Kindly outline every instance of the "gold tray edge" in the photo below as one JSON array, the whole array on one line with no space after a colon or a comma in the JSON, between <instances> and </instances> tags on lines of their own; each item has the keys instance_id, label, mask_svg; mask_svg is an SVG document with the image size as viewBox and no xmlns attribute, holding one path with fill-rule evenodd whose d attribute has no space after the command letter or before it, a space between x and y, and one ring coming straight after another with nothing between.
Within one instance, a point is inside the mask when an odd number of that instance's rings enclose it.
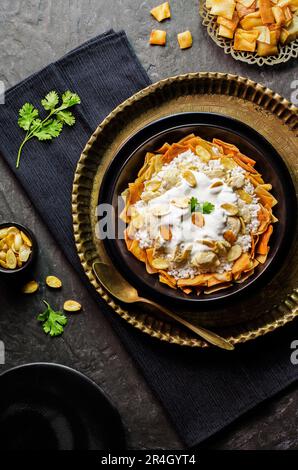
<instances>
[{"instance_id":1,"label":"gold tray edge","mask_svg":"<svg viewBox=\"0 0 298 470\"><path fill-rule=\"evenodd\" d=\"M80 239L80 223L78 219L78 199L79 191L78 180L81 175L81 171L88 153L94 142L108 123L118 114L135 102L159 89L176 81L190 80L193 78L222 79L235 81L240 84L254 87L256 91L270 97L288 111L289 115L282 117L283 111L278 112L278 116L286 125L293 115L298 115L298 108L289 101L277 93L273 92L270 88L247 78L233 74L218 72L201 72L199 73L190 73L167 78L148 86L126 100L113 110L101 123L92 135L85 147L79 160L75 174L73 186L72 203L73 224L75 241L76 246L82 266L89 280L99 294L115 312L133 326L143 332L160 340L184 346L197 347L207 347L208 345L203 341L192 338L184 340L178 335L169 334L158 331L132 317L128 312L115 303L113 299L107 295L106 291L99 285L93 273L91 266L86 262L83 244ZM283 317L268 324L264 327L253 329L246 333L242 333L237 336L231 336L228 338L233 344L237 344L252 340L275 330L293 320L298 316L298 288L288 296L297 304L289 309L288 298L280 302L279 309L285 308ZM265 109L269 107L270 101L268 101Z\"/></svg>"}]
</instances>

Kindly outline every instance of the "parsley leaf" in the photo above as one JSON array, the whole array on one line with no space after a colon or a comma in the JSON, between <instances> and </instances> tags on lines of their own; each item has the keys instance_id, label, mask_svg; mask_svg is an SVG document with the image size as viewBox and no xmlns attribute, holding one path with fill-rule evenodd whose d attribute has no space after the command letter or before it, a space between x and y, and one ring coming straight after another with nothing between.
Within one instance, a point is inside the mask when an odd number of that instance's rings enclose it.
<instances>
[{"instance_id":1,"label":"parsley leaf","mask_svg":"<svg viewBox=\"0 0 298 470\"><path fill-rule=\"evenodd\" d=\"M47 307L46 310L37 317L37 320L43 323L43 329L46 334L50 334L51 337L57 336L61 335L64 331L64 326L66 326L68 321L67 317L60 312L55 312L47 302L43 301Z\"/></svg>"},{"instance_id":2,"label":"parsley leaf","mask_svg":"<svg viewBox=\"0 0 298 470\"><path fill-rule=\"evenodd\" d=\"M38 110L31 103L26 103L19 112L18 124L23 130L28 131L19 149L16 164L16 168L19 168L21 155L25 144L34 137L41 141L50 140L59 136L62 131L64 124L72 127L75 123L75 117L71 111L67 111L67 109L81 103L80 97L75 93L68 90L61 96L61 103L59 107L60 99L58 93L54 91L49 92L41 102L44 109L49 112L48 116L44 119L40 119Z\"/></svg>"},{"instance_id":3,"label":"parsley leaf","mask_svg":"<svg viewBox=\"0 0 298 470\"><path fill-rule=\"evenodd\" d=\"M27 131L29 130L33 121L38 117L39 113L37 109L31 104L29 103L25 103L19 112L19 116L18 123L21 128Z\"/></svg>"},{"instance_id":4,"label":"parsley leaf","mask_svg":"<svg viewBox=\"0 0 298 470\"><path fill-rule=\"evenodd\" d=\"M203 214L208 214L212 213L215 207L212 203L208 202L204 202L202 205L202 210Z\"/></svg>"},{"instance_id":5,"label":"parsley leaf","mask_svg":"<svg viewBox=\"0 0 298 470\"><path fill-rule=\"evenodd\" d=\"M70 126L74 125L76 121L74 116L72 112L70 111L59 111L61 112L57 113L57 119L63 123L64 123Z\"/></svg>"},{"instance_id":6,"label":"parsley leaf","mask_svg":"<svg viewBox=\"0 0 298 470\"><path fill-rule=\"evenodd\" d=\"M63 127L63 123L55 119L56 120L50 120L44 125L35 131L34 135L38 140L42 141L46 140L50 140L59 136L61 132Z\"/></svg>"},{"instance_id":7,"label":"parsley leaf","mask_svg":"<svg viewBox=\"0 0 298 470\"><path fill-rule=\"evenodd\" d=\"M200 212L204 214L208 214L212 213L215 207L212 203L205 201L207 202L199 203L197 199L198 198L192 197L189 203L190 205L191 213L198 212Z\"/></svg>"},{"instance_id":8,"label":"parsley leaf","mask_svg":"<svg viewBox=\"0 0 298 470\"><path fill-rule=\"evenodd\" d=\"M190 201L191 213L196 212L196 209L199 204L197 198L193 197L192 197Z\"/></svg>"},{"instance_id":9,"label":"parsley leaf","mask_svg":"<svg viewBox=\"0 0 298 470\"><path fill-rule=\"evenodd\" d=\"M62 104L61 109L66 109L73 106L81 103L81 99L80 98L77 94L72 92L68 90L62 96Z\"/></svg>"},{"instance_id":10,"label":"parsley leaf","mask_svg":"<svg viewBox=\"0 0 298 470\"><path fill-rule=\"evenodd\" d=\"M45 110L52 110L58 105L59 101L59 97L56 91L52 91L46 95L45 99L42 100L41 103Z\"/></svg>"}]
</instances>

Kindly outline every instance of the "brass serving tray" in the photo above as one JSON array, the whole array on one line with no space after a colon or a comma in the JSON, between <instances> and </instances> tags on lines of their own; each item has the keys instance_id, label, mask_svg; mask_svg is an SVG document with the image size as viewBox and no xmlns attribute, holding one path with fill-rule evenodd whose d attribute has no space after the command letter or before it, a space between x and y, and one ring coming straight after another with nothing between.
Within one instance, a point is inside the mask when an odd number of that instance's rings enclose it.
<instances>
[{"instance_id":1,"label":"brass serving tray","mask_svg":"<svg viewBox=\"0 0 298 470\"><path fill-rule=\"evenodd\" d=\"M210 14L210 10L206 6L206 0L200 0L199 12L202 19L202 23L207 29L208 34L215 43L224 50L225 54L231 55L234 59L251 64L255 64L259 66L268 65L275 65L287 62L289 59L298 57L298 39L287 44L279 45L279 53L276 55L272 55L265 57L261 57L255 51L254 53L234 50L233 45L233 40L228 39L218 35L218 24L215 16Z\"/></svg>"},{"instance_id":2,"label":"brass serving tray","mask_svg":"<svg viewBox=\"0 0 298 470\"><path fill-rule=\"evenodd\" d=\"M166 79L150 86L128 99L114 110L99 126L90 139L81 156L76 170L73 188L72 205L75 242L83 268L90 282L100 295L115 312L134 327L157 339L185 346L206 347L206 343L141 305L122 306L113 301L97 281L92 270L93 262L107 257L102 242L98 241L95 234L97 220L96 209L101 182L107 168L120 146L134 133L151 122L163 117L181 112L210 112L219 113L235 118L256 129L274 146L286 163L297 189L298 114L295 106L271 90L246 78L222 73L194 73ZM242 343L270 332L293 320L298 316L298 260L297 236L292 250L282 269L268 285L253 296L235 305L232 310L220 309L211 315L207 311L204 317L204 324L216 328L217 318L224 319L225 326L217 330L234 344ZM194 313L180 312L195 324L196 320Z\"/></svg>"}]
</instances>

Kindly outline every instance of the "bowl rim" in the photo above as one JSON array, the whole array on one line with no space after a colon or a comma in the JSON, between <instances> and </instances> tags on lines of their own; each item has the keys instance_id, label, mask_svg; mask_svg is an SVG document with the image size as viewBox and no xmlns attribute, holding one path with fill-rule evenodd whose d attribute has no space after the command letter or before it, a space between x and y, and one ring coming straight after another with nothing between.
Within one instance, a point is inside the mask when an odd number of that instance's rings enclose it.
<instances>
[{"instance_id":1,"label":"bowl rim","mask_svg":"<svg viewBox=\"0 0 298 470\"><path fill-rule=\"evenodd\" d=\"M268 260L263 269L243 283L237 285L237 289L229 292L229 288L217 292L215 296L212 294L207 297L185 296L179 298L174 295L176 291L168 290L173 295L167 295L156 290L153 286L146 286L144 282L133 282L140 276L136 275L131 275L132 271L131 267L128 274L126 270L121 268L120 263L116 263L115 256L111 249L111 245L104 239L104 245L114 265L123 275L127 274L126 278L139 288L145 287L146 294L150 296L150 290L160 297L159 302L170 302L177 301L180 303L187 303L188 306L201 304L212 308L222 302L230 302L245 296L251 292L255 286L256 281L258 281L258 290L269 282L279 270L281 266L283 258L281 254L289 251L293 241L294 235L291 238L288 249L287 250L285 240L287 236L288 230L285 230L278 249L272 258ZM183 112L169 115L155 120L139 129L123 142L115 152L114 157L106 169L102 180L98 197L98 201L101 201L111 170L117 163L117 158L121 152L130 142L148 129L159 125L160 122L168 121L184 115L188 115L192 117L198 117L213 116L227 122L233 122L256 136L260 142L273 152L277 158L277 165L281 167L282 171L282 176L286 175L289 182L288 192L291 196L291 200L297 209L297 203L295 189L291 176L286 164L280 154L266 138L255 129L243 122L239 120L224 114L209 112ZM125 167L134 155L138 151L153 139L171 131L193 126L197 125L210 125L210 127L221 127L217 124L213 124L201 122L199 123L192 122L187 124L181 124L170 126L159 132L155 133L146 139L142 139L141 143L134 147L133 151L129 151L125 160L121 165L117 177L113 182L113 187L110 188L113 195L117 181ZM293 234L295 234L297 221L288 217L288 221L292 224ZM241 134L231 126L229 130L237 136ZM279 180L283 181L279 173L276 173ZM283 189L286 184L282 183Z\"/></svg>"},{"instance_id":2,"label":"bowl rim","mask_svg":"<svg viewBox=\"0 0 298 470\"><path fill-rule=\"evenodd\" d=\"M32 231L27 227L19 223L15 222L1 222L0 225L0 230L6 227L15 227L24 232L28 236L32 243L32 252L28 260L22 267L15 269L7 269L0 266L0 274L3 274L12 275L21 273L28 269L32 264L36 256L37 252L38 245L36 237Z\"/></svg>"}]
</instances>

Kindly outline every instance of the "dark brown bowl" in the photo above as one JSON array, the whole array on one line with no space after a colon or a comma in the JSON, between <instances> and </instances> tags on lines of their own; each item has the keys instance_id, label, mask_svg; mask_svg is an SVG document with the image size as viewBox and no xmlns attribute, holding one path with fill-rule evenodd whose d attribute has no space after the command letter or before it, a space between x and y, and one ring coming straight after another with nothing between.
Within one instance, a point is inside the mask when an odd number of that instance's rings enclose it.
<instances>
[{"instance_id":1,"label":"dark brown bowl","mask_svg":"<svg viewBox=\"0 0 298 470\"><path fill-rule=\"evenodd\" d=\"M12 280L19 279L23 279L29 272L32 268L36 260L38 251L38 247L36 238L32 231L26 227L18 223L12 222L0 223L0 229L7 227L15 227L24 232L32 242L32 252L28 260L22 267L14 269L15 270L10 269L6 269L0 266L0 279Z\"/></svg>"},{"instance_id":2,"label":"dark brown bowl","mask_svg":"<svg viewBox=\"0 0 298 470\"><path fill-rule=\"evenodd\" d=\"M212 113L184 113L167 117L150 124L139 131L123 144L115 156L104 177L99 198L99 204L105 203L112 204L114 209L114 224L118 227L118 218L121 208L118 207L119 197L129 182L133 182L143 164L146 152L154 152L165 142L171 143L176 142L188 134L193 132L205 139L210 140L215 137L236 145L244 153L256 160L256 167L263 176L265 181L272 184L273 188L272 192L278 201L278 205L274 209L274 213L279 221L274 227L274 231L270 243L271 247L266 263L257 267L254 274L242 284L235 284L229 288L209 295L204 294L199 296L185 294L160 283L157 275L151 275L146 272L144 263L140 262L127 250L123 237L123 226L120 230L116 239L108 239L104 241L106 249L115 265L124 276L138 289L140 294L149 296L162 303L166 303L174 306L177 302L181 305L187 303L187 307L196 306L202 304L206 307L214 308L241 295L252 294L270 281L280 268L291 246L295 234L296 224L296 198L294 186L285 163L269 142L255 130L241 122L226 116Z\"/></svg>"}]
</instances>

